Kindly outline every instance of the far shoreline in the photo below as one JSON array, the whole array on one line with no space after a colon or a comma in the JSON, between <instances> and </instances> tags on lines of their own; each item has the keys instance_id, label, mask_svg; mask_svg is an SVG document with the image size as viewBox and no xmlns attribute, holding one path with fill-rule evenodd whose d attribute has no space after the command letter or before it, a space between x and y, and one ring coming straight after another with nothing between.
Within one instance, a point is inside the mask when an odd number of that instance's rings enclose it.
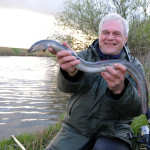
<instances>
[{"instance_id":1,"label":"far shoreline","mask_svg":"<svg viewBox=\"0 0 150 150\"><path fill-rule=\"evenodd\" d=\"M27 50L29 49L22 48L18 48L4 47L0 47L0 56L30 56L45 57L50 57L55 56L47 51L45 52L43 52L41 51L33 53L27 54Z\"/></svg>"}]
</instances>

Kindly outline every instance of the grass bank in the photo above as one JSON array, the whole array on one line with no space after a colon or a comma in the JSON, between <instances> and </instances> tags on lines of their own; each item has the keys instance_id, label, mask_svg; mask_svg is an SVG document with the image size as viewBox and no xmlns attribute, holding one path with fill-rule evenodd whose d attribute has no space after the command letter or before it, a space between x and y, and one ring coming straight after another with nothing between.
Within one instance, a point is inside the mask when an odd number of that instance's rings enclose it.
<instances>
[{"instance_id":1,"label":"grass bank","mask_svg":"<svg viewBox=\"0 0 150 150\"><path fill-rule=\"evenodd\" d=\"M44 150L49 143L54 137L60 129L61 125L61 124L63 117L61 117L59 121L54 126L50 126L49 128L38 131L35 133L21 134L23 135L16 136L17 140L28 150ZM20 148L15 142L12 138L6 140L5 139L0 142L0 150L20 150ZM134 132L134 134L137 134L138 129L142 126L148 124L146 119L144 115L142 115L140 116L135 118L131 126ZM140 146L135 144L133 150L141 150L137 148Z\"/></svg>"},{"instance_id":2,"label":"grass bank","mask_svg":"<svg viewBox=\"0 0 150 150\"><path fill-rule=\"evenodd\" d=\"M20 143L28 150L44 150L49 143L54 137L60 129L61 125L61 122L63 117L61 117L59 121L53 126L50 125L49 128L44 129L36 132L37 133L29 133L16 136L15 136ZM13 139L14 138L9 138L11 139L4 139L1 141L0 142L0 150L21 150L19 146L15 142Z\"/></svg>"},{"instance_id":3,"label":"grass bank","mask_svg":"<svg viewBox=\"0 0 150 150\"><path fill-rule=\"evenodd\" d=\"M24 134L22 135L16 136L17 140L28 150L44 150L49 143L59 130L61 125L57 124L54 126L49 127L49 129L45 129L37 132L37 133L28 134ZM13 139L14 138L12 138L5 140L5 139L0 142L0 150L20 150L20 147L15 142Z\"/></svg>"},{"instance_id":4,"label":"grass bank","mask_svg":"<svg viewBox=\"0 0 150 150\"><path fill-rule=\"evenodd\" d=\"M26 51L27 53L27 49L20 48L16 48L4 47L0 47L0 56L37 56L41 57L54 56L48 52L49 51L43 52L41 51L33 53L27 54Z\"/></svg>"}]
</instances>

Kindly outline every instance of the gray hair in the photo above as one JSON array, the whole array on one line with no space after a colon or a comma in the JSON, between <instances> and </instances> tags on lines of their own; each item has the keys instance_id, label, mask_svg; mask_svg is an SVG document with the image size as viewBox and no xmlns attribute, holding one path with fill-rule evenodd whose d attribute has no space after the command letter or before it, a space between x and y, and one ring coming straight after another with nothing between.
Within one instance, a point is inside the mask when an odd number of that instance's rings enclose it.
<instances>
[{"instance_id":1,"label":"gray hair","mask_svg":"<svg viewBox=\"0 0 150 150\"><path fill-rule=\"evenodd\" d=\"M124 28L125 37L129 36L128 35L129 29L129 25L127 21L118 14L116 13L110 13L104 17L100 22L99 27L99 33L100 33L102 26L106 21L111 20L121 20L122 23Z\"/></svg>"}]
</instances>

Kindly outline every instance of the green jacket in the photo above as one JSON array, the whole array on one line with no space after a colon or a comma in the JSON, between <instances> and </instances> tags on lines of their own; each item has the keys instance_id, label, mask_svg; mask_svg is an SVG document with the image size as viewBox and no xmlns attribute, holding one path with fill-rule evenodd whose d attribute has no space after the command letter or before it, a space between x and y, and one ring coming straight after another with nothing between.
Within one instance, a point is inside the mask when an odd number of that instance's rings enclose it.
<instances>
[{"instance_id":1,"label":"green jacket","mask_svg":"<svg viewBox=\"0 0 150 150\"><path fill-rule=\"evenodd\" d=\"M91 74L93 73L87 73L80 71L78 72L78 76L74 78L70 78L61 68L58 74L58 78L57 83L60 90L67 93L72 93L72 94L67 104L66 111L61 130L55 138L51 143L51 150L77 150L81 148L93 135L100 136L115 137L121 139L130 144L130 141L127 135L132 132L130 125L132 122L133 118L141 114L141 110L140 99L136 84L133 78L127 73L126 76L127 86L122 96L118 98L114 99L110 94L106 82L99 73ZM80 57L87 61L92 62L101 61L99 56L95 44L92 44L89 48L78 53ZM144 70L140 62L135 58L131 58L132 61L141 71L144 75ZM119 59L126 59L126 54L123 52Z\"/></svg>"}]
</instances>

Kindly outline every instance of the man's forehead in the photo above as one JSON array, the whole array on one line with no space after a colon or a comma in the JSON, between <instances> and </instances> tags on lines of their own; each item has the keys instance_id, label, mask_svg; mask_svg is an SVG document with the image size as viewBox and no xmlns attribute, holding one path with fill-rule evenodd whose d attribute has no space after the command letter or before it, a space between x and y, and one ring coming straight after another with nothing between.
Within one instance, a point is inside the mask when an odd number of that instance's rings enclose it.
<instances>
[{"instance_id":1,"label":"man's forehead","mask_svg":"<svg viewBox=\"0 0 150 150\"><path fill-rule=\"evenodd\" d=\"M123 27L123 24L121 20L107 20L107 22L106 20L102 26L103 27L108 25L108 26L112 27L116 26L120 26Z\"/></svg>"},{"instance_id":2,"label":"man's forehead","mask_svg":"<svg viewBox=\"0 0 150 150\"><path fill-rule=\"evenodd\" d=\"M110 30L123 33L124 32L124 28L122 23L121 20L110 20L106 21L103 25L102 24L101 31L106 31Z\"/></svg>"}]
</instances>

